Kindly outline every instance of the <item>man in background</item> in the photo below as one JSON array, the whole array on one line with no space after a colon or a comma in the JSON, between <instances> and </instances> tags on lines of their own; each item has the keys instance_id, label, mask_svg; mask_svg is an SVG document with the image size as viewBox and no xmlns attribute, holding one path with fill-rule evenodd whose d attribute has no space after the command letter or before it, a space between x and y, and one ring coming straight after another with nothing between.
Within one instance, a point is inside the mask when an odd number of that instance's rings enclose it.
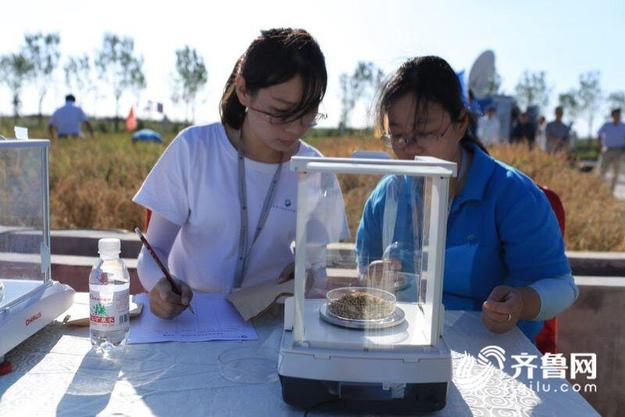
<instances>
[{"instance_id":1,"label":"man in background","mask_svg":"<svg viewBox=\"0 0 625 417\"><path fill-rule=\"evenodd\" d=\"M487 107L486 111L486 115L479 119L478 126L478 137L483 144L487 145L491 145L500 143L500 124L498 119L496 115L496 108L492 105Z\"/></svg>"},{"instance_id":2,"label":"man in background","mask_svg":"<svg viewBox=\"0 0 625 417\"><path fill-rule=\"evenodd\" d=\"M93 129L86 115L82 109L75 104L76 99L71 93L65 97L65 105L57 109L50 118L48 127L51 139L70 137L82 137L81 126L82 124L89 132L90 137L93 137Z\"/></svg>"},{"instance_id":3,"label":"man in background","mask_svg":"<svg viewBox=\"0 0 625 417\"><path fill-rule=\"evenodd\" d=\"M611 111L612 121L604 123L598 131L598 140L601 151L599 162L599 174L603 179L609 168L612 168L611 189L613 193L620 172L622 161L625 156L625 124L621 122L621 108L616 108Z\"/></svg>"},{"instance_id":4,"label":"man in background","mask_svg":"<svg viewBox=\"0 0 625 417\"><path fill-rule=\"evenodd\" d=\"M548 123L545 128L546 142L546 151L550 153L554 153L568 150L569 144L570 126L568 126L562 122L563 112L563 108L559 105L555 110L555 120Z\"/></svg>"},{"instance_id":5,"label":"man in background","mask_svg":"<svg viewBox=\"0 0 625 417\"><path fill-rule=\"evenodd\" d=\"M527 112L520 113L519 119L517 123L514 127L511 134L510 143L520 143L525 142L531 147L534 145L536 132L535 127L529 120L529 116Z\"/></svg>"}]
</instances>

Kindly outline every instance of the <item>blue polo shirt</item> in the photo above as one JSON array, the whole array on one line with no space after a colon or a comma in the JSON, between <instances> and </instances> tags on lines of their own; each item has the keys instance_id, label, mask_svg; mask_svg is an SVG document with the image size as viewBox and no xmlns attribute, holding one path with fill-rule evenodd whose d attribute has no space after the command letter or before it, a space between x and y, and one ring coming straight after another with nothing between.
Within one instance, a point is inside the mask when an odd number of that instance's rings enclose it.
<instances>
[{"instance_id":1,"label":"blue polo shirt","mask_svg":"<svg viewBox=\"0 0 625 417\"><path fill-rule=\"evenodd\" d=\"M463 192L452 201L448 216L445 262L443 303L448 310L481 310L482 304L496 285L519 287L529 286L539 280L567 276L571 274L559 225L547 198L531 179L517 170L491 157L476 146L472 146L473 161L468 171ZM388 194L397 197L397 213L392 240L393 246L386 252L392 257L400 259L404 270L419 268L424 259L414 259L414 246L420 242L419 227L413 227L412 216L424 208L422 200L423 179L399 176L387 176L379 183L366 202L357 235L356 252L361 265L383 257L383 226ZM519 321L518 326L532 341L543 326L543 321ZM542 303L550 302L541 298Z\"/></svg>"}]
</instances>

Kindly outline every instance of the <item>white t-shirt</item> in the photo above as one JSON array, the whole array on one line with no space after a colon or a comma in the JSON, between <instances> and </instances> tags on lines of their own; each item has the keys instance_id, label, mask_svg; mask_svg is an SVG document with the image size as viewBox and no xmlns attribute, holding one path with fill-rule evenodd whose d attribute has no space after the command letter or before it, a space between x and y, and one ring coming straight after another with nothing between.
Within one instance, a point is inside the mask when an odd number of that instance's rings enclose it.
<instances>
[{"instance_id":1,"label":"white t-shirt","mask_svg":"<svg viewBox=\"0 0 625 417\"><path fill-rule=\"evenodd\" d=\"M613 121L604 123L598 132L598 136L601 136L602 146L608 148L625 148L625 123L620 122L616 125Z\"/></svg>"},{"instance_id":2,"label":"white t-shirt","mask_svg":"<svg viewBox=\"0 0 625 417\"><path fill-rule=\"evenodd\" d=\"M81 131L81 124L88 120L88 119L82 109L71 102L66 102L66 104L55 111L50 119L49 124L54 126L56 128L59 135L80 135Z\"/></svg>"},{"instance_id":3,"label":"white t-shirt","mask_svg":"<svg viewBox=\"0 0 625 417\"><path fill-rule=\"evenodd\" d=\"M228 139L222 123L194 126L182 131L169 146L156 164L135 196L133 201L150 209L181 228L170 252L168 262L171 273L185 281L195 290L226 293L232 290L240 241L240 216L238 154ZM276 279L285 267L294 261L292 246L295 239L297 203L297 174L291 170L288 163L284 163L276 188L275 196L264 227L252 248L242 285L245 287ZM321 232L316 228L308 233L313 240L323 239L327 243L347 237L347 223L342 196L335 176L331 176L329 192L321 194L332 198L316 198L310 192L308 204L322 208L319 217L325 226ZM278 164L262 163L245 158L245 170L248 211L248 244L252 242L264 200ZM302 142L296 156L322 156L318 150ZM310 176L311 182L328 181L318 176ZM155 284L140 279L147 289ZM322 218L330 213L331 218Z\"/></svg>"},{"instance_id":4,"label":"white t-shirt","mask_svg":"<svg viewBox=\"0 0 625 417\"><path fill-rule=\"evenodd\" d=\"M483 117L478 120L478 136L481 142L487 145L499 143L500 123L496 116L489 119L487 115Z\"/></svg>"}]
</instances>

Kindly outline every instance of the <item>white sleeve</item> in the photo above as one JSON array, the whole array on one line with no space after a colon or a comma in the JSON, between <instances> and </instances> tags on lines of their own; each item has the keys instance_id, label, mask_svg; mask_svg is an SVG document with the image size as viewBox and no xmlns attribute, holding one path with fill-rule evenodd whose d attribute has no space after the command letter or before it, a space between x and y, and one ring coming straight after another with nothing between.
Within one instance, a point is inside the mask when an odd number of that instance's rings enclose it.
<instances>
[{"instance_id":1,"label":"white sleeve","mask_svg":"<svg viewBox=\"0 0 625 417\"><path fill-rule=\"evenodd\" d=\"M580 293L571 274L566 274L553 278L541 279L528 286L536 290L540 297L541 303L539 314L532 320L546 320L552 318L561 313L574 303Z\"/></svg>"},{"instance_id":2,"label":"white sleeve","mask_svg":"<svg viewBox=\"0 0 625 417\"><path fill-rule=\"evenodd\" d=\"M182 131L168 147L155 165L134 197L133 201L159 214L171 222L181 226L186 222L190 212L190 207L188 193L189 175L191 160L190 151L188 142L184 139L185 131Z\"/></svg>"},{"instance_id":3,"label":"white sleeve","mask_svg":"<svg viewBox=\"0 0 625 417\"><path fill-rule=\"evenodd\" d=\"M482 117L478 119L478 121L477 134L479 139L482 140L483 140L485 120L484 117Z\"/></svg>"},{"instance_id":4,"label":"white sleeve","mask_svg":"<svg viewBox=\"0 0 625 417\"><path fill-rule=\"evenodd\" d=\"M181 227L170 222L155 212L151 218L146 238L157 254L162 263L167 266L168 264L168 259L171 249ZM138 257L137 272L142 285L149 292L160 279L164 277L163 273L144 245Z\"/></svg>"}]
</instances>

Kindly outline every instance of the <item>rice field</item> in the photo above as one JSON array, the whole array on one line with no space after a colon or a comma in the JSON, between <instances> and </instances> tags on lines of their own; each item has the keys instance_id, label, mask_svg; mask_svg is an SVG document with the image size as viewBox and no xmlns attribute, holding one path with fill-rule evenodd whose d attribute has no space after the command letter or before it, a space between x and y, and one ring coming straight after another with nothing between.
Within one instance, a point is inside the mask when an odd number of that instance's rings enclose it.
<instances>
[{"instance_id":1,"label":"rice field","mask_svg":"<svg viewBox=\"0 0 625 417\"><path fill-rule=\"evenodd\" d=\"M66 139L52 142L50 153L50 180L51 222L53 228L133 229L136 224L143 224L145 217L144 209L132 203L131 199L173 135L167 137L164 145L149 143L132 144L127 133L113 134L99 134L93 139ZM583 173L571 167L569 161L562 157L548 155L538 149L530 149L522 145L502 145L490 149L493 156L523 171L537 182L550 188L558 193L564 204L567 216L567 230L565 238L568 250L611 251L625 251L625 203L612 197L607 185L592 173ZM384 150L382 144L377 140L364 136L326 137L313 136L308 142L319 149L327 156L350 156L354 150ZM344 193L350 225L354 228L360 216L363 203L372 185L360 183L352 177L341 184ZM36 130L30 137L38 137Z\"/></svg>"}]
</instances>

